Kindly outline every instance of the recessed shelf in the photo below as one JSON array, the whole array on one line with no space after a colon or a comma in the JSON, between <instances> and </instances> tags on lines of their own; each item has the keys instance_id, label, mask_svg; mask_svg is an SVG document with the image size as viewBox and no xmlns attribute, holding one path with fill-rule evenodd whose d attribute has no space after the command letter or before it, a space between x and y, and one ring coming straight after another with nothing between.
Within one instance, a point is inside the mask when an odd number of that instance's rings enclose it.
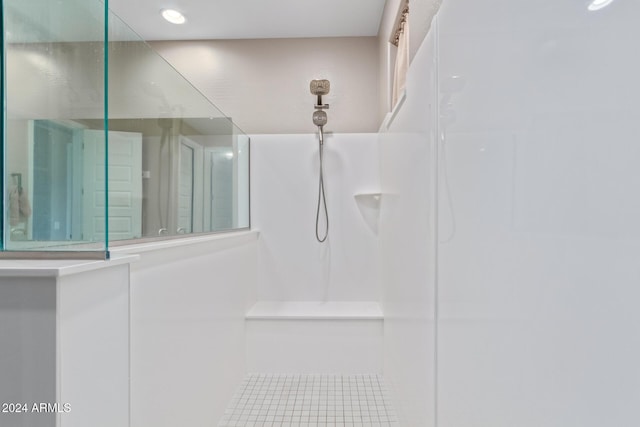
<instances>
[{"instance_id":1,"label":"recessed shelf","mask_svg":"<svg viewBox=\"0 0 640 427\"><path fill-rule=\"evenodd\" d=\"M378 234L379 219L380 213L381 193L377 192L370 193L365 193L355 194L354 197L361 214L365 222L374 234Z\"/></svg>"}]
</instances>

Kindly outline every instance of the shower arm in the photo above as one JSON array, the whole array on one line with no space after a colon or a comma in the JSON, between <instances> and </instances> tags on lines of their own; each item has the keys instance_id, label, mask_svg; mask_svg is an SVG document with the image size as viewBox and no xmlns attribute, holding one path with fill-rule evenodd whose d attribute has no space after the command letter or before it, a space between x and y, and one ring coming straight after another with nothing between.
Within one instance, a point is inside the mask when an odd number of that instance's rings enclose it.
<instances>
[{"instance_id":1,"label":"shower arm","mask_svg":"<svg viewBox=\"0 0 640 427\"><path fill-rule=\"evenodd\" d=\"M317 101L315 106L314 104L314 108L322 110L323 109L329 109L329 104L323 104L322 101L322 95L317 95Z\"/></svg>"}]
</instances>

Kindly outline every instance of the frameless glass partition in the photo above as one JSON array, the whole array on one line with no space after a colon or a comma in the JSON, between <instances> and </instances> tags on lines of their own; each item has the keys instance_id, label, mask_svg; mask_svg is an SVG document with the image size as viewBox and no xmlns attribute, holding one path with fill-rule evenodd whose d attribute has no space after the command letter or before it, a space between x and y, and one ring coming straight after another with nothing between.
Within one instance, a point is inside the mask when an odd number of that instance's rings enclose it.
<instances>
[{"instance_id":1,"label":"frameless glass partition","mask_svg":"<svg viewBox=\"0 0 640 427\"><path fill-rule=\"evenodd\" d=\"M110 191L114 196L110 202L111 240L126 240L138 238L152 238L236 229L248 227L248 140L239 129L173 68L136 35L131 29L115 16L111 16L109 23L109 131L110 163L113 174L110 178ZM136 182L126 182L132 176ZM129 200L135 200L137 204L129 204Z\"/></svg>"},{"instance_id":2,"label":"frameless glass partition","mask_svg":"<svg viewBox=\"0 0 640 427\"><path fill-rule=\"evenodd\" d=\"M102 200L94 200L91 212L82 193L83 179L82 146L97 152L96 140L104 146L105 88L104 7L101 3L70 0L64 2L5 0L3 6L4 105L3 176L4 180L3 215L3 249L13 251L42 250L65 250L75 246L72 250L106 252L107 244L104 233L83 237L84 230L90 223L94 229L106 230L106 218L104 162L91 183ZM85 129L78 125L77 118L96 118L94 127ZM86 130L96 136L91 142L84 142L83 134Z\"/></svg>"},{"instance_id":3,"label":"frameless glass partition","mask_svg":"<svg viewBox=\"0 0 640 427\"><path fill-rule=\"evenodd\" d=\"M25 251L94 252L108 254L108 245L138 239L179 237L190 234L233 230L249 227L249 140L238 127L117 17L106 10L101 1L65 0L53 3L45 0L4 0L5 122L3 147L4 179L3 255Z\"/></svg>"}]
</instances>

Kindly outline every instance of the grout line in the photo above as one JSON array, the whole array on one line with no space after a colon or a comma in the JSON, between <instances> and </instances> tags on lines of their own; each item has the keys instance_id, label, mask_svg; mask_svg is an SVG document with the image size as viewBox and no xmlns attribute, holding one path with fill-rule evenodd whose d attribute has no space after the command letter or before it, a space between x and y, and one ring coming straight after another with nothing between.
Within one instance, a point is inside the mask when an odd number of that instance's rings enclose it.
<instances>
[{"instance_id":1,"label":"grout line","mask_svg":"<svg viewBox=\"0 0 640 427\"><path fill-rule=\"evenodd\" d=\"M395 417L395 410L387 399L388 395L382 375L377 374L359 375L329 374L257 374L247 374L226 410L218 427L243 426L267 426L280 427L284 425L303 425L307 424L322 426L351 424L365 426L376 425L398 427L398 421Z\"/></svg>"},{"instance_id":2,"label":"grout line","mask_svg":"<svg viewBox=\"0 0 640 427\"><path fill-rule=\"evenodd\" d=\"M294 414L297 412L301 412L301 409L300 411L296 411L297 404L299 399L298 400L300 390L300 386L301 380L299 376L298 378L297 385L294 403ZM299 424L302 416L300 416L300 418L296 420ZM292 416L292 425L293 423L293 418Z\"/></svg>"},{"instance_id":3,"label":"grout line","mask_svg":"<svg viewBox=\"0 0 640 427\"><path fill-rule=\"evenodd\" d=\"M346 415L345 417L346 409L345 401L344 384L344 377L342 374L340 377L341 381L340 385L342 394L341 398L342 402L342 420L343 424L346 424Z\"/></svg>"}]
</instances>

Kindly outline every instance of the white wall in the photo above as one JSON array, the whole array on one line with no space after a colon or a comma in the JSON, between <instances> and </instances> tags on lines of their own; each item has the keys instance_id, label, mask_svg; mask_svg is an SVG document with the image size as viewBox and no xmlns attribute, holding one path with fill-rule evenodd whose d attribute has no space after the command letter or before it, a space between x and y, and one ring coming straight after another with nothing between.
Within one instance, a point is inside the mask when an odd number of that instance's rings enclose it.
<instances>
[{"instance_id":1,"label":"white wall","mask_svg":"<svg viewBox=\"0 0 640 427\"><path fill-rule=\"evenodd\" d=\"M82 427L88 425L99 427L128 426L130 411L130 382L129 369L130 365L129 280L129 266L126 262L119 265L112 261L100 263L102 269L57 277L57 333L56 362L58 369L58 396L56 401L69 403L70 411L61 415L56 425L62 427ZM96 413L103 414L96 418Z\"/></svg>"},{"instance_id":2,"label":"white wall","mask_svg":"<svg viewBox=\"0 0 640 427\"><path fill-rule=\"evenodd\" d=\"M385 378L392 386L404 425L429 426L456 427L637 425L640 343L636 338L640 319L638 311L640 208L636 195L640 177L636 164L640 150L633 140L638 133L640 85L635 83L640 61L628 53L636 38L640 4L619 1L598 12L587 11L588 3L548 1L532 3L495 0L490 7L472 0L445 1L437 22L412 62L405 102L387 133L380 136L382 192L381 243L385 321ZM431 322L435 308L436 330Z\"/></svg>"},{"instance_id":3,"label":"white wall","mask_svg":"<svg viewBox=\"0 0 640 427\"><path fill-rule=\"evenodd\" d=\"M59 386L56 359L57 331L56 283L54 279L45 277L6 277L0 277L0 343L0 402L7 403L29 402L29 410L32 402L55 402L58 396ZM44 427L55 425L56 419L54 414L0 412L0 425Z\"/></svg>"},{"instance_id":4,"label":"white wall","mask_svg":"<svg viewBox=\"0 0 640 427\"><path fill-rule=\"evenodd\" d=\"M0 399L4 404L20 405L18 409L5 407L0 414L0 425L20 427L80 427L91 425L102 427L129 426L129 265L132 257L109 261L1 260L0 265ZM49 405L48 409L43 409L42 404Z\"/></svg>"},{"instance_id":5,"label":"white wall","mask_svg":"<svg viewBox=\"0 0 640 427\"><path fill-rule=\"evenodd\" d=\"M309 84L312 79L325 78L331 80L331 93L322 99L331 105L330 113L331 130L335 132L376 132L379 124L377 117L378 91L378 60L377 37L338 37L332 38L237 40L218 40L151 42L150 44L180 72L210 99L247 134L261 134L307 133L316 131L310 119L316 99L309 91Z\"/></svg>"},{"instance_id":6,"label":"white wall","mask_svg":"<svg viewBox=\"0 0 640 427\"><path fill-rule=\"evenodd\" d=\"M438 282L438 415L440 427L636 426L640 424L639 404L640 316L640 242L639 161L640 107L640 61L635 53L639 36L640 2L615 1L600 11L588 12L589 1L530 1L494 0L488 4L470 0L445 1L439 15L439 88L442 105L440 126L446 141L440 146Z\"/></svg>"},{"instance_id":7,"label":"white wall","mask_svg":"<svg viewBox=\"0 0 640 427\"><path fill-rule=\"evenodd\" d=\"M430 35L425 40L415 56L408 73L405 100L387 131L380 134L380 161L382 193L380 228L381 263L383 290L382 302L385 318L384 372L386 381L393 394L394 402L403 426L427 427L434 426L434 364L435 330L434 318L435 304L435 188L436 101L435 48L434 38Z\"/></svg>"},{"instance_id":8,"label":"white wall","mask_svg":"<svg viewBox=\"0 0 640 427\"><path fill-rule=\"evenodd\" d=\"M255 301L256 263L256 233L245 232L232 235L208 236L197 243L198 238L191 238L189 245L173 246L172 242L160 242L155 250L145 250L145 245L125 247L113 250L141 254L141 260L131 266L131 427L191 425L216 425L245 373L245 312Z\"/></svg>"},{"instance_id":9,"label":"white wall","mask_svg":"<svg viewBox=\"0 0 640 427\"><path fill-rule=\"evenodd\" d=\"M317 134L298 135L251 135L251 200L252 227L260 230L258 274L258 300L362 300L377 301L379 297L378 250L376 234L366 225L354 198L354 194L379 192L377 145L377 134L327 134L325 140L324 166L326 195L330 224L329 237L325 243L317 243L315 235L315 222L318 192L318 175L319 163Z\"/></svg>"}]
</instances>

